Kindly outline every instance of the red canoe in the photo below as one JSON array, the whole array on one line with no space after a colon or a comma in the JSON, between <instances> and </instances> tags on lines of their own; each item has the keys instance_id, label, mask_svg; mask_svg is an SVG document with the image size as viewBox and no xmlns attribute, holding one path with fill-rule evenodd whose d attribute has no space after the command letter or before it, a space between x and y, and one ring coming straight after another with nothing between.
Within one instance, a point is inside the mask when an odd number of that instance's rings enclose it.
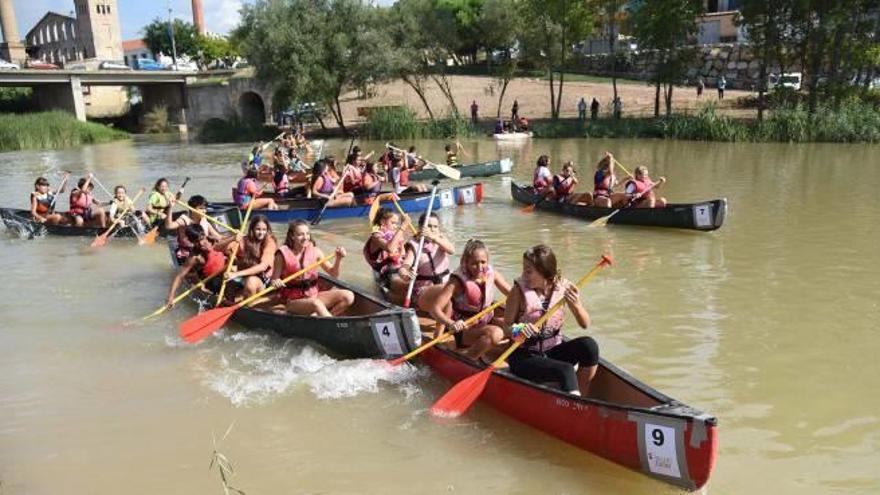
<instances>
[{"instance_id":1,"label":"red canoe","mask_svg":"<svg viewBox=\"0 0 880 495\"><path fill-rule=\"evenodd\" d=\"M714 467L718 446L716 418L681 403L662 394L603 359L587 397L580 397L516 377L505 369L495 370L480 398L503 413L587 451L660 480L691 490L697 490L706 484ZM422 353L420 357L438 373L453 383L482 370L483 366L447 348L436 346Z\"/></svg>"}]
</instances>

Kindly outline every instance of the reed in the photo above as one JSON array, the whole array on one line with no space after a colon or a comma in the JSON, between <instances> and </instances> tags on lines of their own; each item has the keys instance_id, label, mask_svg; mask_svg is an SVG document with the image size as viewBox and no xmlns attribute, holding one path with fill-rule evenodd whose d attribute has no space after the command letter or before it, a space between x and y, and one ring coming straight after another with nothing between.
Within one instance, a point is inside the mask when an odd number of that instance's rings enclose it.
<instances>
[{"instance_id":1,"label":"reed","mask_svg":"<svg viewBox=\"0 0 880 495\"><path fill-rule=\"evenodd\" d=\"M219 451L217 437L212 433L212 440L214 449L212 453L212 458L209 466L209 470L214 469L215 465L219 473L221 484L225 495L229 495L231 493L235 493L239 495L246 495L245 492L232 486L230 482L231 477L234 476L234 469L231 463L226 456L226 455ZM221 442L227 438L234 426L234 422L229 425L223 437L220 440Z\"/></svg>"},{"instance_id":2,"label":"reed","mask_svg":"<svg viewBox=\"0 0 880 495\"><path fill-rule=\"evenodd\" d=\"M53 149L73 147L81 145L106 142L128 138L128 133L99 124L88 122L80 122L73 115L60 111L20 114L0 114L0 151L11 151L29 149Z\"/></svg>"},{"instance_id":3,"label":"reed","mask_svg":"<svg viewBox=\"0 0 880 495\"><path fill-rule=\"evenodd\" d=\"M378 107L371 111L363 128L363 135L371 139L381 140L394 139L416 139L420 138L435 139L443 139L457 137L467 137L475 134L476 130L467 119L448 116L433 120L419 120L416 114L407 106Z\"/></svg>"}]
</instances>

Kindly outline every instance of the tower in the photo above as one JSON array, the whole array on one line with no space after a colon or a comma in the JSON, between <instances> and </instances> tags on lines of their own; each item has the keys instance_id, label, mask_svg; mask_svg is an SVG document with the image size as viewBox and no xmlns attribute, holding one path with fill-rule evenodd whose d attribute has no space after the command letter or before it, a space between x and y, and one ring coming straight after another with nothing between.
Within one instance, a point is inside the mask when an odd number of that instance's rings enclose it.
<instances>
[{"instance_id":1,"label":"tower","mask_svg":"<svg viewBox=\"0 0 880 495\"><path fill-rule=\"evenodd\" d=\"M26 57L23 45L19 36L12 0L0 0L0 27L2 27L4 42L0 44L0 57L12 62L23 62Z\"/></svg>"},{"instance_id":2,"label":"tower","mask_svg":"<svg viewBox=\"0 0 880 495\"><path fill-rule=\"evenodd\" d=\"M95 58L101 60L108 60L121 61L123 57L121 34L117 0L75 0L76 13L78 32L86 58Z\"/></svg>"},{"instance_id":3,"label":"tower","mask_svg":"<svg viewBox=\"0 0 880 495\"><path fill-rule=\"evenodd\" d=\"M206 29L204 21L204 17L202 5L202 0L192 0L192 7L193 23L196 30L199 34L204 36L206 33Z\"/></svg>"}]
</instances>

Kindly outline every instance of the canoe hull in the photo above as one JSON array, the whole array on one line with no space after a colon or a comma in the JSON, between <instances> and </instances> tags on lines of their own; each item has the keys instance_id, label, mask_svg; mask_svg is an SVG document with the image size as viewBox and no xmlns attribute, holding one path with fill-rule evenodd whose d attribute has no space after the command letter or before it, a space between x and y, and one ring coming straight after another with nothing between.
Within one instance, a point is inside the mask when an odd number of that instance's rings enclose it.
<instances>
[{"instance_id":1,"label":"canoe hull","mask_svg":"<svg viewBox=\"0 0 880 495\"><path fill-rule=\"evenodd\" d=\"M504 159L481 163L465 165L455 168L461 173L461 177L488 177L493 175L510 173L513 164L511 158L504 158ZM411 172L409 176L410 180L419 181L424 181L447 178L435 169L429 168Z\"/></svg>"},{"instance_id":2,"label":"canoe hull","mask_svg":"<svg viewBox=\"0 0 880 495\"><path fill-rule=\"evenodd\" d=\"M493 134L494 139L498 141L520 141L533 138L533 132L516 132L512 133Z\"/></svg>"},{"instance_id":3,"label":"canoe hull","mask_svg":"<svg viewBox=\"0 0 880 495\"><path fill-rule=\"evenodd\" d=\"M321 210L321 202L316 199L304 199L286 200L282 207L289 206L289 209L269 210L253 210L251 215L264 214L272 223L284 223L299 219L310 221L314 219ZM435 199L433 209L437 210L465 204L475 204L481 202L483 197L483 189L481 183L439 190ZM322 216L322 220L365 217L369 214L370 204L360 204L352 207L327 208ZM408 213L419 213L426 210L430 201L430 192L411 194L402 194L399 203L402 209ZM235 214L231 215L232 226L236 227L240 226L240 219ZM212 206L220 208L233 206L233 203L212 203Z\"/></svg>"},{"instance_id":4,"label":"canoe hull","mask_svg":"<svg viewBox=\"0 0 880 495\"><path fill-rule=\"evenodd\" d=\"M608 224L651 226L706 231L716 230L723 225L727 212L727 199L717 199L699 203L687 204L670 204L663 208L624 208L608 220ZM538 209L592 221L612 213L615 209L561 203L547 200L537 205ZM522 185L511 182L511 193L514 200L526 204L534 204L539 198Z\"/></svg>"},{"instance_id":5,"label":"canoe hull","mask_svg":"<svg viewBox=\"0 0 880 495\"><path fill-rule=\"evenodd\" d=\"M8 230L18 236L24 238L34 238L48 235L57 236L88 237L97 237L107 229L98 227L78 227L67 225L51 225L39 223L33 220L28 210L8 208L0 208L0 217ZM113 237L132 238L136 237L134 229L126 225L117 229Z\"/></svg>"},{"instance_id":6,"label":"canoe hull","mask_svg":"<svg viewBox=\"0 0 880 495\"><path fill-rule=\"evenodd\" d=\"M575 446L611 461L668 483L690 490L698 490L706 484L714 467L718 446L716 419L673 400L642 383L603 359L597 379L603 376L610 383L625 383L629 394L642 395L645 404L656 403L653 407L628 405L570 395L553 388L526 381L504 370L494 371L480 399L504 414ZM421 359L453 384L481 370L475 363L448 349L435 347L421 353Z\"/></svg>"}]
</instances>

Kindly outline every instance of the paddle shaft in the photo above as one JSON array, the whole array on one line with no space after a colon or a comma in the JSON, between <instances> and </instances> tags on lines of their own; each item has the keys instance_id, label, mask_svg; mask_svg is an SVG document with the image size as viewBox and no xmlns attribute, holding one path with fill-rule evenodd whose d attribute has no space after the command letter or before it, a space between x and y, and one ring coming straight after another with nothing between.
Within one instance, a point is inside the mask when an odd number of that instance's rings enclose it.
<instances>
[{"instance_id":1,"label":"paddle shaft","mask_svg":"<svg viewBox=\"0 0 880 495\"><path fill-rule=\"evenodd\" d=\"M461 172L452 167L432 162L428 160L423 157L420 157L425 163L432 166L439 172L443 175L450 178L456 180L460 179ZM396 147L386 143L386 147L393 150L403 153L405 155L411 155L408 151Z\"/></svg>"},{"instance_id":2,"label":"paddle shaft","mask_svg":"<svg viewBox=\"0 0 880 495\"><path fill-rule=\"evenodd\" d=\"M215 305L220 306L225 292L225 288L228 281L226 276L230 271L236 259L236 255L240 247L240 243L236 241L231 244L229 259L228 263L224 272L224 278L217 296L217 299ZM248 227L248 223L255 200L250 200L242 225L244 231L246 231Z\"/></svg>"},{"instance_id":3,"label":"paddle shaft","mask_svg":"<svg viewBox=\"0 0 880 495\"><path fill-rule=\"evenodd\" d=\"M327 199L319 213L311 223L313 225L317 225L321 220L326 210L337 194L343 185L349 169L349 165L347 163L340 178L338 182Z\"/></svg>"},{"instance_id":4,"label":"paddle shaft","mask_svg":"<svg viewBox=\"0 0 880 495\"><path fill-rule=\"evenodd\" d=\"M645 195L652 191L654 187L659 184L659 182L653 184L644 191L631 199L622 207L617 209L607 216L596 220L595 222L602 220L602 223L605 223L622 210L630 207L641 199Z\"/></svg>"},{"instance_id":5,"label":"paddle shaft","mask_svg":"<svg viewBox=\"0 0 880 495\"><path fill-rule=\"evenodd\" d=\"M208 221L224 228L231 232L236 233L240 233L240 231L220 221L213 218L205 212L201 212L190 206L186 203L181 201L176 203L181 206L182 206L191 212L202 215Z\"/></svg>"},{"instance_id":6,"label":"paddle shaft","mask_svg":"<svg viewBox=\"0 0 880 495\"><path fill-rule=\"evenodd\" d=\"M411 297L414 287L416 281L419 261L425 241L424 232L419 237L418 249L414 254L414 258L411 269L412 271L412 277L409 282L403 305L406 308L410 307ZM431 215L438 186L434 182L432 189L429 204L425 214L425 221L421 228L424 229Z\"/></svg>"},{"instance_id":7,"label":"paddle shaft","mask_svg":"<svg viewBox=\"0 0 880 495\"><path fill-rule=\"evenodd\" d=\"M286 277L281 280L284 284L322 265L335 257L336 252L317 261L295 273ZM260 298L276 290L276 286L273 285L249 297L233 306L234 309L239 309Z\"/></svg>"},{"instance_id":8,"label":"paddle shaft","mask_svg":"<svg viewBox=\"0 0 880 495\"><path fill-rule=\"evenodd\" d=\"M104 233L99 236L106 238L109 234L122 220L125 216L130 210L130 206L126 206L123 211L113 222ZM143 187L136 195L132 200L132 207L142 194L143 194L144 190Z\"/></svg>"},{"instance_id":9,"label":"paddle shaft","mask_svg":"<svg viewBox=\"0 0 880 495\"><path fill-rule=\"evenodd\" d=\"M59 195L66 185L69 179L70 175L69 174L64 177L59 187L54 194L49 206L49 212L50 214L54 212L55 204Z\"/></svg>"},{"instance_id":10,"label":"paddle shaft","mask_svg":"<svg viewBox=\"0 0 880 495\"><path fill-rule=\"evenodd\" d=\"M220 275L222 272L217 272L200 281L195 285L174 298L170 304L175 304L187 296L194 291L205 286L206 283ZM151 314L144 317L143 320L146 320L164 313L168 309L170 305L166 304L159 308Z\"/></svg>"}]
</instances>

